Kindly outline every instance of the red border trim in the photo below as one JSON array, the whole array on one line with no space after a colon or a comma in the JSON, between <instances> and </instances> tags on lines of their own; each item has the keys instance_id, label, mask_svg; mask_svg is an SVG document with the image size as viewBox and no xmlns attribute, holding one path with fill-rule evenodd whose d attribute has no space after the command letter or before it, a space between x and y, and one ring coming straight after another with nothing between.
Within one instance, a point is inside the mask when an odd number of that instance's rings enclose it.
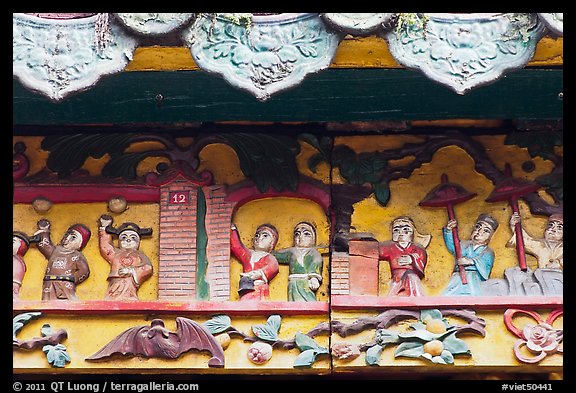
<instances>
[{"instance_id":1,"label":"red border trim","mask_svg":"<svg viewBox=\"0 0 576 393\"><path fill-rule=\"evenodd\" d=\"M470 296L450 297L446 296L426 297L395 297L363 296L333 295L331 298L331 308L334 310L359 310L393 308L415 308L419 309L428 308L453 308L490 309L505 309L513 307L540 308L555 308L563 306L563 296L550 297L538 296Z\"/></svg>"},{"instance_id":2,"label":"red border trim","mask_svg":"<svg viewBox=\"0 0 576 393\"><path fill-rule=\"evenodd\" d=\"M14 185L14 192L13 203L32 203L37 197L43 197L48 199L54 203L97 202L108 201L111 197L122 196L129 202L158 202L160 197L160 190L157 186L118 184L101 184L70 184L48 185Z\"/></svg>"},{"instance_id":3,"label":"red border trim","mask_svg":"<svg viewBox=\"0 0 576 393\"><path fill-rule=\"evenodd\" d=\"M228 189L226 200L230 202L236 202L238 207L246 203L254 200L272 197L288 197L306 199L312 200L321 206L328 215L330 208L330 194L322 188L316 185L308 183L305 180L301 179L296 190L294 191L285 191L279 192L272 189L262 194L253 183L238 188L234 190Z\"/></svg>"},{"instance_id":4,"label":"red border trim","mask_svg":"<svg viewBox=\"0 0 576 393\"><path fill-rule=\"evenodd\" d=\"M81 314L88 315L126 313L135 314L181 314L185 313L245 315L267 315L271 314L292 315L327 315L329 311L329 302L313 302L261 301L192 301L188 302L176 301L106 301L102 300L90 301L31 301L22 300L13 302L13 313L20 313L36 311L53 314Z\"/></svg>"}]
</instances>

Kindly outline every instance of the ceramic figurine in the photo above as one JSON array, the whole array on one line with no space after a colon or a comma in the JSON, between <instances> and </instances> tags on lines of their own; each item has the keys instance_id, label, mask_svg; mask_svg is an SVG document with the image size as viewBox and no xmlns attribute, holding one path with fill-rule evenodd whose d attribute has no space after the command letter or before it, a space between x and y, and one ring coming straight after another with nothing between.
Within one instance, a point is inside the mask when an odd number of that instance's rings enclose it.
<instances>
[{"instance_id":1,"label":"ceramic figurine","mask_svg":"<svg viewBox=\"0 0 576 393\"><path fill-rule=\"evenodd\" d=\"M316 301L316 293L322 281L322 270L323 262L322 257L316 248L316 231L313 225L307 222L300 222L295 226L293 236L294 246L289 248L276 251L273 253L280 264L289 264L288 291L288 301Z\"/></svg>"},{"instance_id":2,"label":"ceramic figurine","mask_svg":"<svg viewBox=\"0 0 576 393\"><path fill-rule=\"evenodd\" d=\"M538 262L538 268L555 269L563 269L563 214L553 214L549 217L547 226L544 232L543 238L536 238L532 236L522 228L522 232L524 241L524 248L525 252L536 257ZM506 245L508 247L516 247L516 224L522 222L519 213L512 213L510 221L510 228L513 235Z\"/></svg>"},{"instance_id":3,"label":"ceramic figurine","mask_svg":"<svg viewBox=\"0 0 576 393\"><path fill-rule=\"evenodd\" d=\"M495 256L493 251L488 245L492 237L498 226L498 222L491 216L487 214L480 214L471 233L469 240L465 240L461 242L461 257L457 259L454 271L446 288L442 295L455 296L467 295L476 296L481 295L481 283L485 281L489 278L493 265ZM455 256L455 251L453 237L453 229L457 227L457 220L449 220L443 231L443 236L446 247ZM466 277L466 284L463 283L460 274L459 266L464 266Z\"/></svg>"},{"instance_id":4,"label":"ceramic figurine","mask_svg":"<svg viewBox=\"0 0 576 393\"><path fill-rule=\"evenodd\" d=\"M413 221L410 217L404 216L399 216L392 221L392 240L379 243L379 259L388 261L390 265L391 273L390 287L388 292L388 296L425 296L421 280L424 276L424 272L427 261L427 254L426 249L431 239L431 235L423 235L417 232Z\"/></svg>"},{"instance_id":5,"label":"ceramic figurine","mask_svg":"<svg viewBox=\"0 0 576 393\"><path fill-rule=\"evenodd\" d=\"M24 276L26 272L26 265L23 258L29 248L31 242L37 240L37 238L29 238L24 232L14 231L13 234L13 300L19 299L20 290Z\"/></svg>"},{"instance_id":6,"label":"ceramic figurine","mask_svg":"<svg viewBox=\"0 0 576 393\"><path fill-rule=\"evenodd\" d=\"M123 223L119 228L112 228L113 218L107 215L102 215L99 220L99 247L101 255L110 265L110 271L107 278L108 282L108 287L105 300L138 300L138 296L137 292L143 282L150 278L153 272L153 267L148 257L139 249L141 237L153 234L151 228L140 228L137 224L130 222ZM118 235L118 247L114 247L112 240L112 235Z\"/></svg>"},{"instance_id":7,"label":"ceramic figurine","mask_svg":"<svg viewBox=\"0 0 576 393\"><path fill-rule=\"evenodd\" d=\"M42 300L79 300L76 294L76 287L89 277L90 271L88 263L81 250L85 247L90 238L91 234L90 230L83 224L74 224L70 226L64 235L59 245L55 245L51 242L50 235L50 222L45 219L41 219L38 223L38 231L33 235L38 235L39 242L37 246L41 253L48 259L48 263L43 282L42 296Z\"/></svg>"},{"instance_id":8,"label":"ceramic figurine","mask_svg":"<svg viewBox=\"0 0 576 393\"><path fill-rule=\"evenodd\" d=\"M279 273L279 266L276 258L272 252L278 240L278 232L275 227L269 224L260 225L256 230L253 239L253 249L247 248L242 242L236 226L232 223L231 230L231 253L239 260L243 267L243 272L240 279L239 292L241 300L265 300L269 299L269 282Z\"/></svg>"}]
</instances>

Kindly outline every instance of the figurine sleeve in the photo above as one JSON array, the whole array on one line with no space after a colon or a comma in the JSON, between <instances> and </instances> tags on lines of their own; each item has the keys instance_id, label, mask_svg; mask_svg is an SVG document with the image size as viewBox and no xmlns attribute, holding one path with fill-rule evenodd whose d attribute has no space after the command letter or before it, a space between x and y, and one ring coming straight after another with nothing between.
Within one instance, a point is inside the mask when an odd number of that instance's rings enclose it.
<instances>
[{"instance_id":1,"label":"figurine sleeve","mask_svg":"<svg viewBox=\"0 0 576 393\"><path fill-rule=\"evenodd\" d=\"M453 236L452 231L446 228L443 228L442 233L443 233L443 237L446 247L450 253L455 255L455 251L454 240Z\"/></svg>"},{"instance_id":2,"label":"figurine sleeve","mask_svg":"<svg viewBox=\"0 0 576 393\"><path fill-rule=\"evenodd\" d=\"M231 251L233 255L243 263L250 259L250 252L248 248L244 246L240 238L238 231L234 229L231 230L230 241Z\"/></svg>"},{"instance_id":3,"label":"figurine sleeve","mask_svg":"<svg viewBox=\"0 0 576 393\"><path fill-rule=\"evenodd\" d=\"M416 248L415 252L411 254L411 259L412 257L413 262L412 264L416 271L420 277L424 277L424 271L427 261L427 254L425 250L421 248L417 247Z\"/></svg>"},{"instance_id":4,"label":"figurine sleeve","mask_svg":"<svg viewBox=\"0 0 576 393\"><path fill-rule=\"evenodd\" d=\"M106 232L105 228L100 227L98 232L99 238L99 245L100 253L105 260L110 263L112 262L112 258L115 253L115 249L112 243L112 236Z\"/></svg>"},{"instance_id":5,"label":"figurine sleeve","mask_svg":"<svg viewBox=\"0 0 576 393\"><path fill-rule=\"evenodd\" d=\"M289 264L292 258L292 253L290 248L286 248L288 249L277 250L279 251L273 251L273 253L272 253L276 258L278 263L281 264Z\"/></svg>"},{"instance_id":6,"label":"figurine sleeve","mask_svg":"<svg viewBox=\"0 0 576 393\"><path fill-rule=\"evenodd\" d=\"M85 257L81 253L77 253L78 258L76 262L76 270L74 273L75 279L75 283L78 284L82 282L88 278L90 274L90 271L88 263Z\"/></svg>"},{"instance_id":7,"label":"figurine sleeve","mask_svg":"<svg viewBox=\"0 0 576 393\"><path fill-rule=\"evenodd\" d=\"M261 269L264 275L265 275L268 282L271 280L278 274L279 270L279 265L277 260L274 256L273 254L270 254L265 257L266 259L266 265Z\"/></svg>"},{"instance_id":8,"label":"figurine sleeve","mask_svg":"<svg viewBox=\"0 0 576 393\"><path fill-rule=\"evenodd\" d=\"M49 259L53 252L55 248L56 247L52 244L50 236L50 232L46 230L41 230L37 232L36 231L35 235L38 234L39 236L38 248L43 255L47 258Z\"/></svg>"},{"instance_id":9,"label":"figurine sleeve","mask_svg":"<svg viewBox=\"0 0 576 393\"><path fill-rule=\"evenodd\" d=\"M144 254L140 252L141 261L142 263L134 268L134 279L137 285L139 286L152 275L153 271L153 267L148 257Z\"/></svg>"}]
</instances>

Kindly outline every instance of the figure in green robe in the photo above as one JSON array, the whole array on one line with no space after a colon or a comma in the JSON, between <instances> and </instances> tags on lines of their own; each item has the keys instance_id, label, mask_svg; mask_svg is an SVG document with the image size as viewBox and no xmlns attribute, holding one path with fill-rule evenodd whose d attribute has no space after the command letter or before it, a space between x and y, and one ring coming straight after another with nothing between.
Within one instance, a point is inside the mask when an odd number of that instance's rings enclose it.
<instances>
[{"instance_id":1,"label":"figure in green robe","mask_svg":"<svg viewBox=\"0 0 576 393\"><path fill-rule=\"evenodd\" d=\"M294 246L292 247L279 250L273 252L279 263L289 265L288 290L288 301L316 301L316 293L322 281L322 274L323 260L321 255L316 248L316 232L314 226L307 222L299 222L294 229Z\"/></svg>"}]
</instances>

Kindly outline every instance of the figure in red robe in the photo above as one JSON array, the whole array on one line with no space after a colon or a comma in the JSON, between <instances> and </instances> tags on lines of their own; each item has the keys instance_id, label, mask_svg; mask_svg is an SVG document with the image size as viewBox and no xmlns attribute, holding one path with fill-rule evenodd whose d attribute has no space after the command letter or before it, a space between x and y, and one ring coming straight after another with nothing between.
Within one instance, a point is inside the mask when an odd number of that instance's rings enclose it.
<instances>
[{"instance_id":1,"label":"figure in red robe","mask_svg":"<svg viewBox=\"0 0 576 393\"><path fill-rule=\"evenodd\" d=\"M266 300L270 298L269 283L279 272L279 265L275 256L271 253L276 245L278 240L278 231L273 225L269 224L260 225L256 230L253 239L253 249L249 249L242 243L236 226L232 223L231 230L231 252L243 266L243 272L240 279L239 292L241 300Z\"/></svg>"},{"instance_id":2,"label":"figure in red robe","mask_svg":"<svg viewBox=\"0 0 576 393\"><path fill-rule=\"evenodd\" d=\"M379 259L389 261L391 272L391 278L388 296L425 296L421 280L424 276L424 272L427 261L427 255L426 248L430 241L431 235L422 235L417 232L413 220L405 216L400 216L393 220L392 225L392 240L379 243Z\"/></svg>"},{"instance_id":3,"label":"figure in red robe","mask_svg":"<svg viewBox=\"0 0 576 393\"><path fill-rule=\"evenodd\" d=\"M30 239L25 233L17 231L13 231L13 300L18 300L23 279L27 269L25 262L23 258L29 248L31 242L37 241L38 239L34 237Z\"/></svg>"}]
</instances>

